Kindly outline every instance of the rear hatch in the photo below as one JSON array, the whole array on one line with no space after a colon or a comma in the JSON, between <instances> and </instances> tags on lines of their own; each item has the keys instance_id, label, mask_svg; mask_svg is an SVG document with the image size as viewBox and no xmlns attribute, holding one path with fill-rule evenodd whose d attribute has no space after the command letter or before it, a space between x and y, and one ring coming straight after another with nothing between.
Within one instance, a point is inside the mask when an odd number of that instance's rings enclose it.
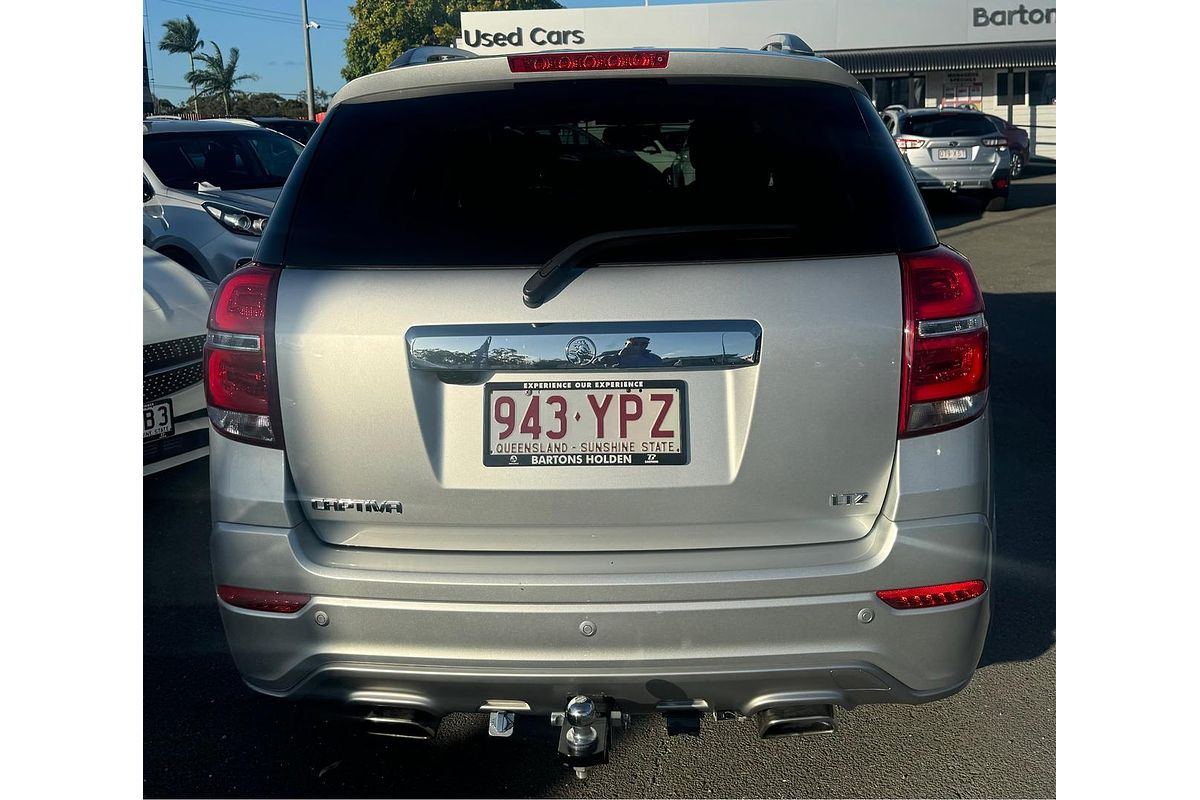
<instances>
[{"instance_id":1,"label":"rear hatch","mask_svg":"<svg viewBox=\"0 0 1200 800\"><path fill-rule=\"evenodd\" d=\"M999 157L997 149L983 143L984 139L1004 138L995 130L994 125L981 113L953 112L917 114L902 117L898 139L914 170L942 177L952 173L976 177L985 177L991 174Z\"/></svg>"},{"instance_id":2,"label":"rear hatch","mask_svg":"<svg viewBox=\"0 0 1200 800\"><path fill-rule=\"evenodd\" d=\"M289 228L276 239L283 270L276 303L275 350L288 466L313 529L326 541L355 546L513 552L747 547L850 540L867 534L879 513L895 451L903 316L897 251L933 246L936 237L891 139L861 92L847 87L797 81L607 79L518 82L496 90L337 105L280 202ZM686 131L688 169L657 168L602 131L616 128ZM535 271L589 236L603 239L617 230L636 234L570 259L547 297L527 305L522 291Z\"/></svg>"}]
</instances>

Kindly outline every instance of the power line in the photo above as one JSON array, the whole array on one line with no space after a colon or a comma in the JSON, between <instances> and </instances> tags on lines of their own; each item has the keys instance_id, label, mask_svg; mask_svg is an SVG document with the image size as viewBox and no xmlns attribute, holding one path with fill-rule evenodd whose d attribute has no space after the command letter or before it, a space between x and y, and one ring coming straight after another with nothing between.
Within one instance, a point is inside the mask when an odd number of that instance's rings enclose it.
<instances>
[{"instance_id":1,"label":"power line","mask_svg":"<svg viewBox=\"0 0 1200 800\"><path fill-rule=\"evenodd\" d=\"M240 6L238 10L223 8L186 0L162 0L164 2L186 7L222 14L261 21L292 25L301 25L300 20L278 12L262 9L258 11L250 11L252 7ZM349 25L332 20L318 20L323 27L334 28L349 31Z\"/></svg>"},{"instance_id":2,"label":"power line","mask_svg":"<svg viewBox=\"0 0 1200 800\"><path fill-rule=\"evenodd\" d=\"M237 11L246 11L259 12L269 15L280 17L290 21L292 17L290 13L273 9L269 9L221 0L193 0L198 3L223 8L227 8ZM337 27L349 28L348 24L336 19L316 17L310 15L310 19Z\"/></svg>"}]
</instances>

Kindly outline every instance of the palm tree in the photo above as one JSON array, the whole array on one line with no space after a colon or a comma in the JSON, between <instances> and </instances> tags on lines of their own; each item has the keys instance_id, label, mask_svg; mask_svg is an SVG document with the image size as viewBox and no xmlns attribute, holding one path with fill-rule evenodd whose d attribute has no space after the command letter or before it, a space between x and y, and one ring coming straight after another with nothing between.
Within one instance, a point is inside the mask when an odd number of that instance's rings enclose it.
<instances>
[{"instance_id":1,"label":"palm tree","mask_svg":"<svg viewBox=\"0 0 1200 800\"><path fill-rule=\"evenodd\" d=\"M237 66L239 58L239 49L233 46L230 50L228 63L224 58L220 47L214 42L210 42L215 54L199 53L195 57L205 65L203 69L190 71L184 78L195 87L199 87L201 96L221 96L224 101L226 115L230 114L230 97L237 83L246 80L258 80L257 74L237 74Z\"/></svg>"},{"instance_id":2,"label":"palm tree","mask_svg":"<svg viewBox=\"0 0 1200 800\"><path fill-rule=\"evenodd\" d=\"M205 42L199 38L199 28L188 14L185 19L172 19L164 22L163 26L166 30L158 46L160 50L173 54L179 54L186 53L189 57L190 72L195 72L195 54L205 46ZM193 100L195 113L199 114L198 100L196 98L196 89L193 83Z\"/></svg>"}]
</instances>

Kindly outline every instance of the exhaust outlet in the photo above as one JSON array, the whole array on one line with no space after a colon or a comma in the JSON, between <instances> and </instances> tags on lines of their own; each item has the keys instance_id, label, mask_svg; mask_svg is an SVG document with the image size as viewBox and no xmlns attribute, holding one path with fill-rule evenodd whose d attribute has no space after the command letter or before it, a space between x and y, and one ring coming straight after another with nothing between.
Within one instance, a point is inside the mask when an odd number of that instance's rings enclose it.
<instances>
[{"instance_id":1,"label":"exhaust outlet","mask_svg":"<svg viewBox=\"0 0 1200 800\"><path fill-rule=\"evenodd\" d=\"M419 709L384 708L371 710L364 719L367 734L403 739L432 740L435 736L441 719Z\"/></svg>"},{"instance_id":2,"label":"exhaust outlet","mask_svg":"<svg viewBox=\"0 0 1200 800\"><path fill-rule=\"evenodd\" d=\"M755 715L760 738L768 739L797 736L809 736L833 733L836 729L832 705L805 705L772 708L759 712Z\"/></svg>"}]
</instances>

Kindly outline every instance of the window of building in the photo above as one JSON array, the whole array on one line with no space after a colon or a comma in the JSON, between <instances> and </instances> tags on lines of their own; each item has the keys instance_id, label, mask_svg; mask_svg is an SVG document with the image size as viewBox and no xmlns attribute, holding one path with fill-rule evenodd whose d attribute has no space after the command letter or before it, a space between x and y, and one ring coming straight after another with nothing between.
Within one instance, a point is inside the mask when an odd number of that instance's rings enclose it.
<instances>
[{"instance_id":1,"label":"window of building","mask_svg":"<svg viewBox=\"0 0 1200 800\"><path fill-rule=\"evenodd\" d=\"M1026 92L1026 72L1012 72L1011 91L1010 96L1010 75L1006 72L997 73L996 94L997 105L1024 105Z\"/></svg>"},{"instance_id":2,"label":"window of building","mask_svg":"<svg viewBox=\"0 0 1200 800\"><path fill-rule=\"evenodd\" d=\"M1047 71L1030 71L1029 75L1030 105L1051 105L1056 103L1056 75L1054 70Z\"/></svg>"},{"instance_id":3,"label":"window of building","mask_svg":"<svg viewBox=\"0 0 1200 800\"><path fill-rule=\"evenodd\" d=\"M874 101L877 109L882 110L891 105L899 105L912 108L925 107L925 76L907 76L905 77L882 77L874 79Z\"/></svg>"}]
</instances>

